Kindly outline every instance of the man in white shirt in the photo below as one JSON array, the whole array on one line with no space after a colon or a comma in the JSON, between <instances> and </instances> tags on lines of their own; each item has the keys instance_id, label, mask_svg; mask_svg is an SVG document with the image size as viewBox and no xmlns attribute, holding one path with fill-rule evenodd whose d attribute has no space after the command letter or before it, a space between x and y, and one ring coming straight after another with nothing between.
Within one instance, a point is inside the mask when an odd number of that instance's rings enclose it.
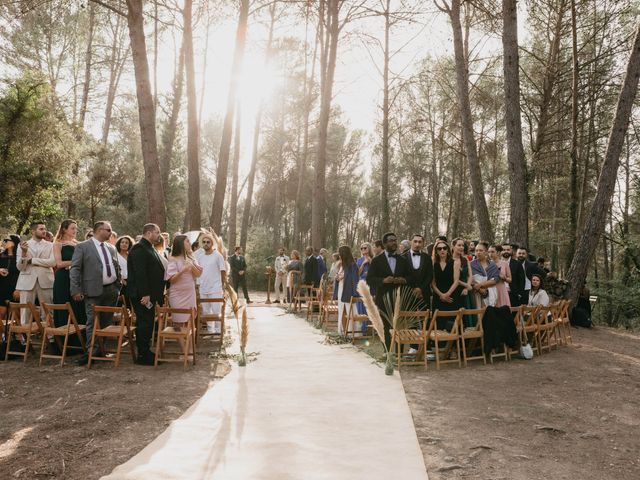
<instances>
[{"instance_id":1,"label":"man in white shirt","mask_svg":"<svg viewBox=\"0 0 640 480\"><path fill-rule=\"evenodd\" d=\"M201 237L200 242L201 248L194 253L196 260L203 269L202 275L197 280L199 287L200 299L219 299L223 298L223 288L226 281L226 263L224 258L221 253L214 249L214 240L212 235L206 233ZM222 303L202 303L203 314L212 315L220 319L221 307ZM221 333L221 322L217 321L209 321L207 325L209 333Z\"/></svg>"},{"instance_id":2,"label":"man in white shirt","mask_svg":"<svg viewBox=\"0 0 640 480\"><path fill-rule=\"evenodd\" d=\"M54 276L53 268L56 264L53 249L53 244L45 240L47 229L43 222L33 221L30 226L32 236L30 240L21 242L16 257L17 267L20 272L16 286L16 290L20 291L20 303L34 302L37 298L41 307L45 303L52 303ZM21 316L21 324L27 324L29 319L27 310L23 310Z\"/></svg>"},{"instance_id":3,"label":"man in white shirt","mask_svg":"<svg viewBox=\"0 0 640 480\"><path fill-rule=\"evenodd\" d=\"M280 247L279 253L275 260L274 264L275 268L275 289L276 299L274 303L280 303L281 288L282 286L283 292L286 291L286 283L287 267L291 258L285 255L285 249Z\"/></svg>"}]
</instances>

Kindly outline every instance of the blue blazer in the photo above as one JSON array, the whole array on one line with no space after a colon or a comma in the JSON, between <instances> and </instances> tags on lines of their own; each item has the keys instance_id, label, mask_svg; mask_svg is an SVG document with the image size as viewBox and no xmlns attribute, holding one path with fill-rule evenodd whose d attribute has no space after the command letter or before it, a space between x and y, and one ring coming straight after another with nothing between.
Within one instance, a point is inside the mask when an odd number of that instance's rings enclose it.
<instances>
[{"instance_id":1,"label":"blue blazer","mask_svg":"<svg viewBox=\"0 0 640 480\"><path fill-rule=\"evenodd\" d=\"M340 301L348 304L351 301L351 297L359 296L357 289L357 285L359 280L358 267L354 261L344 272L343 287L342 295ZM334 281L333 300L337 300L338 288L338 282Z\"/></svg>"}]
</instances>

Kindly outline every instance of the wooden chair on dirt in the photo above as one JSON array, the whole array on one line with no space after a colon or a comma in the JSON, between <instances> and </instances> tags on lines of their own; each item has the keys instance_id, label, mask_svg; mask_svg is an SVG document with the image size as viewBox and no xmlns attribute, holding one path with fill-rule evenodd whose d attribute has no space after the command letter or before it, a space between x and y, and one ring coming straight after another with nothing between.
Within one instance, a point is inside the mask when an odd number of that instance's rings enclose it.
<instances>
[{"instance_id":1,"label":"wooden chair on dirt","mask_svg":"<svg viewBox=\"0 0 640 480\"><path fill-rule=\"evenodd\" d=\"M428 340L434 343L436 369L439 370L441 364L450 363L457 363L460 368L462 364L461 359L460 332L460 328L462 316L462 309L455 311L448 311L436 310L433 315L428 332ZM447 342L447 346L444 352L446 356L443 361L440 357L440 342ZM451 348L455 345L456 349L456 359L449 359ZM442 329L438 329L438 319L441 323ZM448 324L449 328L444 327Z\"/></svg>"},{"instance_id":2,"label":"wooden chair on dirt","mask_svg":"<svg viewBox=\"0 0 640 480\"><path fill-rule=\"evenodd\" d=\"M198 315L195 321L196 323L196 335L195 339L196 345L201 337L207 335L222 342L225 334L225 322L226 300L223 298L200 298L197 302ZM210 332L209 329L208 322L218 323L220 327L220 332ZM220 305L220 314L216 315L211 313L204 313L210 311L208 306L215 307L213 306Z\"/></svg>"},{"instance_id":3,"label":"wooden chair on dirt","mask_svg":"<svg viewBox=\"0 0 640 480\"><path fill-rule=\"evenodd\" d=\"M550 352L554 347L558 349L559 343L557 333L557 326L554 320L554 314L555 306L541 306L536 313L536 321L538 333L539 350L542 354L546 350Z\"/></svg>"},{"instance_id":4,"label":"wooden chair on dirt","mask_svg":"<svg viewBox=\"0 0 640 480\"><path fill-rule=\"evenodd\" d=\"M528 306L522 305L520 313L522 324L522 340L532 344L534 351L537 351L540 356L542 353L540 346L540 338L537 320L537 313L541 306ZM530 342L529 337L532 341Z\"/></svg>"},{"instance_id":5,"label":"wooden chair on dirt","mask_svg":"<svg viewBox=\"0 0 640 480\"><path fill-rule=\"evenodd\" d=\"M314 286L310 284L300 284L298 290L294 299L294 311L296 312L301 311L304 304L304 308L308 308L308 303L311 296L311 292Z\"/></svg>"},{"instance_id":6,"label":"wooden chair on dirt","mask_svg":"<svg viewBox=\"0 0 640 480\"><path fill-rule=\"evenodd\" d=\"M327 289L322 295L322 299L320 304L321 312L320 320L323 329L327 331L336 331L338 328L338 321L339 301L333 299L333 293L331 289Z\"/></svg>"},{"instance_id":7,"label":"wooden chair on dirt","mask_svg":"<svg viewBox=\"0 0 640 480\"><path fill-rule=\"evenodd\" d=\"M345 337L353 343L357 340L365 340L373 338L373 329L367 313L362 314L358 312L358 305L363 305L363 299L360 297L351 297L349 305L346 310L346 315L343 314L343 321L342 330Z\"/></svg>"},{"instance_id":8,"label":"wooden chair on dirt","mask_svg":"<svg viewBox=\"0 0 640 480\"><path fill-rule=\"evenodd\" d=\"M510 307L510 309L516 329L519 338L521 343L526 343L526 337L524 333L522 317L522 305L517 307ZM511 361L513 355L520 355L520 348L512 348L506 347L506 360ZM493 363L493 361L490 362Z\"/></svg>"},{"instance_id":9,"label":"wooden chair on dirt","mask_svg":"<svg viewBox=\"0 0 640 480\"><path fill-rule=\"evenodd\" d=\"M464 327L461 324L461 330L460 332L464 366L467 367L468 361L477 360L482 360L485 366L486 364L486 357L484 353L484 342L483 319L486 309L482 308L483 309L463 309L461 313L461 317L469 316L475 319L475 325ZM479 341L480 345L480 354L474 356L473 353L477 346ZM469 353L467 350L466 344L468 340L470 342Z\"/></svg>"},{"instance_id":10,"label":"wooden chair on dirt","mask_svg":"<svg viewBox=\"0 0 640 480\"><path fill-rule=\"evenodd\" d=\"M299 271L293 270L288 272L287 276L286 301L288 305L289 311L296 311L296 302L295 300L298 294L299 286L296 289L296 284L300 282L301 272Z\"/></svg>"},{"instance_id":11,"label":"wooden chair on dirt","mask_svg":"<svg viewBox=\"0 0 640 480\"><path fill-rule=\"evenodd\" d=\"M192 309L182 309L167 307L156 306L156 316L158 328L154 367L157 368L159 362L166 362L183 363L184 368L187 369L189 357L191 357L193 366L196 362L196 348L194 330L194 313ZM166 356L165 345L166 341L176 341L181 347L183 359ZM188 315L187 322L179 324L187 327L183 330L178 331L174 329L173 314L183 314ZM192 352L188 353L191 348Z\"/></svg>"},{"instance_id":12,"label":"wooden chair on dirt","mask_svg":"<svg viewBox=\"0 0 640 480\"><path fill-rule=\"evenodd\" d=\"M310 292L308 296L306 301L307 309L307 316L306 314L307 321L314 321L314 315L317 315L320 320L322 314L322 310L321 306L323 299L323 286L322 281L319 288L311 287Z\"/></svg>"},{"instance_id":13,"label":"wooden chair on dirt","mask_svg":"<svg viewBox=\"0 0 640 480\"><path fill-rule=\"evenodd\" d=\"M40 316L40 312L32 302L20 303L8 302L8 317L7 321L9 326L6 351L4 360L7 361L10 355L23 357L25 363L30 350L31 345L42 347L42 343L45 339L44 334L44 328ZM10 340L12 335L17 335L26 337L25 348L24 352L11 350L11 342ZM29 314L29 322L25 325L21 325L21 314L24 310L28 310ZM41 338L39 342L32 338L37 335Z\"/></svg>"},{"instance_id":14,"label":"wooden chair on dirt","mask_svg":"<svg viewBox=\"0 0 640 480\"><path fill-rule=\"evenodd\" d=\"M40 356L39 365L41 365L44 358L60 359L60 365L64 367L64 363L66 356L67 348L86 351L85 338L86 325L79 325L70 302L64 304L52 304L44 303L42 306L45 312L45 325L43 335L43 339ZM61 355L56 355L45 353L49 342L44 339L53 336L61 351ZM60 311L67 312L67 324L56 328L54 321L54 311ZM69 337L75 333L81 345L80 347L69 345ZM62 336L65 340L60 340Z\"/></svg>"},{"instance_id":15,"label":"wooden chair on dirt","mask_svg":"<svg viewBox=\"0 0 640 480\"><path fill-rule=\"evenodd\" d=\"M91 368L93 361L101 361L114 362L116 368L119 367L122 348L127 342L134 364L136 360L136 354L132 338L132 332L130 324L130 319L127 308L123 305L114 307L93 305L93 328L87 368ZM102 327L100 320L102 314L113 314L111 325ZM116 348L115 352L108 351L105 345L105 339L114 339L116 342ZM96 341L99 343L104 356L95 356L93 353ZM114 356L108 356L109 353L114 353Z\"/></svg>"},{"instance_id":16,"label":"wooden chair on dirt","mask_svg":"<svg viewBox=\"0 0 640 480\"><path fill-rule=\"evenodd\" d=\"M571 324L569 318L569 310L570 300L560 300L558 303L554 312L554 320L559 341L561 345L566 345L573 344L571 332Z\"/></svg>"},{"instance_id":17,"label":"wooden chair on dirt","mask_svg":"<svg viewBox=\"0 0 640 480\"><path fill-rule=\"evenodd\" d=\"M423 365L427 368L427 346L430 312L426 310L424 311L400 311L397 320L397 329L390 329L391 341L391 347L397 358L397 367L399 371L402 365ZM417 345L416 353L403 352L403 346Z\"/></svg>"}]
</instances>

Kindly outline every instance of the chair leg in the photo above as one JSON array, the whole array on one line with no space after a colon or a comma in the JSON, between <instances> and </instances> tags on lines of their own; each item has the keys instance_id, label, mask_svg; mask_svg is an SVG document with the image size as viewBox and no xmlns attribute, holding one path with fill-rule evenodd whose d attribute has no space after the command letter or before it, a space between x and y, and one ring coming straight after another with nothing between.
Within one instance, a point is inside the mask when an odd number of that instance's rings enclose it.
<instances>
[{"instance_id":1,"label":"chair leg","mask_svg":"<svg viewBox=\"0 0 640 480\"><path fill-rule=\"evenodd\" d=\"M64 366L64 362L65 360L68 342L69 336L69 331L67 331L65 335L64 342L62 350L61 366Z\"/></svg>"},{"instance_id":2,"label":"chair leg","mask_svg":"<svg viewBox=\"0 0 640 480\"><path fill-rule=\"evenodd\" d=\"M466 343L464 338L462 338L461 341L462 345L462 349L464 361L464 367L466 368L468 365L467 354L466 347ZM458 357L460 356L459 354Z\"/></svg>"},{"instance_id":3,"label":"chair leg","mask_svg":"<svg viewBox=\"0 0 640 480\"><path fill-rule=\"evenodd\" d=\"M160 349L161 341L161 332L159 332L155 347L156 347L156 353L154 363L154 368L157 368L159 356L161 355L161 347Z\"/></svg>"},{"instance_id":4,"label":"chair leg","mask_svg":"<svg viewBox=\"0 0 640 480\"><path fill-rule=\"evenodd\" d=\"M43 336L42 344L41 345L41 349L39 361L39 366L42 366L43 356L46 348L47 349L48 348L47 329L45 328Z\"/></svg>"},{"instance_id":5,"label":"chair leg","mask_svg":"<svg viewBox=\"0 0 640 480\"><path fill-rule=\"evenodd\" d=\"M24 354L23 363L26 363L29 350L31 342L31 334L32 336L31 330L31 328L29 332L26 336L26 342ZM9 341L7 344L7 352L9 349ZM8 338L7 341L9 340Z\"/></svg>"},{"instance_id":6,"label":"chair leg","mask_svg":"<svg viewBox=\"0 0 640 480\"><path fill-rule=\"evenodd\" d=\"M122 334L117 337L117 339L118 343L116 352L115 367L119 367L121 351L122 349L123 338L123 334Z\"/></svg>"},{"instance_id":7,"label":"chair leg","mask_svg":"<svg viewBox=\"0 0 640 480\"><path fill-rule=\"evenodd\" d=\"M97 330L94 325L94 328L92 332L92 335L89 350L89 355L88 359L87 368L90 369L92 364L93 358L93 354L95 343Z\"/></svg>"},{"instance_id":8,"label":"chair leg","mask_svg":"<svg viewBox=\"0 0 640 480\"><path fill-rule=\"evenodd\" d=\"M483 364L485 365L487 364L486 360L486 356L484 350L484 336L483 336L481 337L480 338L481 349L483 360Z\"/></svg>"},{"instance_id":9,"label":"chair leg","mask_svg":"<svg viewBox=\"0 0 640 480\"><path fill-rule=\"evenodd\" d=\"M461 357L461 353L460 344L461 340L459 337L456 341L456 343L458 363L459 368L463 367L462 366ZM461 341L464 342L464 340ZM466 364L466 359L465 362Z\"/></svg>"},{"instance_id":10,"label":"chair leg","mask_svg":"<svg viewBox=\"0 0 640 480\"><path fill-rule=\"evenodd\" d=\"M440 368L440 361L439 342L437 335L435 338L435 349L436 365L436 369L439 370Z\"/></svg>"}]
</instances>

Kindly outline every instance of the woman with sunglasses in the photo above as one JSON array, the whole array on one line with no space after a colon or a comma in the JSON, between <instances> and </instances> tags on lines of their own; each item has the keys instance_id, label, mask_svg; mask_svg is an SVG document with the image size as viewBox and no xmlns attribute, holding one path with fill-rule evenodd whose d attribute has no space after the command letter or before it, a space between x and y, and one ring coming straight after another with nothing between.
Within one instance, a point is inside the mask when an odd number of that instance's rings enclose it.
<instances>
[{"instance_id":1,"label":"woman with sunglasses","mask_svg":"<svg viewBox=\"0 0 640 480\"><path fill-rule=\"evenodd\" d=\"M15 235L10 235L2 240L2 250L0 253L0 319L4 319L6 315L6 301L18 301L19 295L15 288L18 280L19 274L16 263L16 249L20 242L19 237Z\"/></svg>"},{"instance_id":2,"label":"woman with sunglasses","mask_svg":"<svg viewBox=\"0 0 640 480\"><path fill-rule=\"evenodd\" d=\"M460 309L462 305L459 286L461 266L460 260L454 260L449 246L447 242L442 240L436 240L434 243L433 254L432 256L434 264L433 270L434 274L432 282L432 288L434 299L434 310L439 310L452 311ZM438 328L446 328L446 325L438 325Z\"/></svg>"}]
</instances>

